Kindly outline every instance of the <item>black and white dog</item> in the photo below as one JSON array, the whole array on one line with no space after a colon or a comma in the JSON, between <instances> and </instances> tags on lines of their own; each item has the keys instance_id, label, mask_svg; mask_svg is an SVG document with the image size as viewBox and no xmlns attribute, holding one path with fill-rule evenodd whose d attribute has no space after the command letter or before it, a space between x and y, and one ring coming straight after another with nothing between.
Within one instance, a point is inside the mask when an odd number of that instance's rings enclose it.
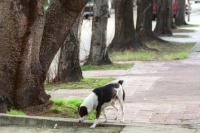
<instances>
[{"instance_id":1,"label":"black and white dog","mask_svg":"<svg viewBox=\"0 0 200 133\"><path fill-rule=\"evenodd\" d=\"M105 108L109 105L112 105L117 111L116 116L116 120L119 112L119 110L115 105L116 100L120 100L119 101L121 108L122 114L121 112L122 118L121 122L125 123L124 122L124 108L123 104L125 99L125 93L123 89L122 85L124 81L123 80L119 80L118 83L113 83L97 88L92 91L89 96L85 98L85 99L78 109L79 114L80 118L79 117L79 122L83 122L86 118L88 114L89 114L94 110L98 111L97 112L96 117L94 124L89 128L95 128L98 123L98 120L102 110L105 118L105 122L107 122L107 117L105 112Z\"/></svg>"}]
</instances>

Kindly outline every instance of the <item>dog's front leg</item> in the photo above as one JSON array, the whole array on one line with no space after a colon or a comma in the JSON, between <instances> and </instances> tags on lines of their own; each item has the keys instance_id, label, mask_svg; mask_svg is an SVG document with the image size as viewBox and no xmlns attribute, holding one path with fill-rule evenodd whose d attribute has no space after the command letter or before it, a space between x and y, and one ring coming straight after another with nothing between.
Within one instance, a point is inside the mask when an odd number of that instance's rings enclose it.
<instances>
[{"instance_id":1,"label":"dog's front leg","mask_svg":"<svg viewBox=\"0 0 200 133\"><path fill-rule=\"evenodd\" d=\"M91 128L95 128L98 123L98 119L95 119L95 121L92 126L89 127Z\"/></svg>"},{"instance_id":2,"label":"dog's front leg","mask_svg":"<svg viewBox=\"0 0 200 133\"><path fill-rule=\"evenodd\" d=\"M98 106L96 110L97 112L95 122L93 124L90 128L95 128L98 123L98 120L100 116L101 112L101 108L99 107Z\"/></svg>"}]
</instances>

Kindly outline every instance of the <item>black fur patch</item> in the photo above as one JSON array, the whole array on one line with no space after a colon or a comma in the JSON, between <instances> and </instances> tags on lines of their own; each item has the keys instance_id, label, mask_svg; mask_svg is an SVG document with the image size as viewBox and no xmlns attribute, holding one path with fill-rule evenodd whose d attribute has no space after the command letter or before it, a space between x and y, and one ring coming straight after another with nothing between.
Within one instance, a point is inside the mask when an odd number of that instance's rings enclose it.
<instances>
[{"instance_id":1,"label":"black fur patch","mask_svg":"<svg viewBox=\"0 0 200 133\"><path fill-rule=\"evenodd\" d=\"M112 83L114 84L109 84L102 87L97 88L92 91L97 95L98 99L98 104L99 102L98 106L102 106L103 104L112 101L110 100L116 97L116 95L117 91L115 89L120 87L121 86L117 83Z\"/></svg>"},{"instance_id":2,"label":"black fur patch","mask_svg":"<svg viewBox=\"0 0 200 133\"><path fill-rule=\"evenodd\" d=\"M81 106L79 109L79 113L80 117L82 117L88 115L88 112L86 107L85 106Z\"/></svg>"}]
</instances>

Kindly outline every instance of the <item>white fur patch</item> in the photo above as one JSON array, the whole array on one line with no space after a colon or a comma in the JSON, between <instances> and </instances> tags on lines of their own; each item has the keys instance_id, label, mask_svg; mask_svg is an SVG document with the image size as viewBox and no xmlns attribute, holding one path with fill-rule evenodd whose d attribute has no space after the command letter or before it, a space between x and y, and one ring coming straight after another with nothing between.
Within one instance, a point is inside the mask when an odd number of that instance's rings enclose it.
<instances>
[{"instance_id":1,"label":"white fur patch","mask_svg":"<svg viewBox=\"0 0 200 133\"><path fill-rule=\"evenodd\" d=\"M93 92L91 93L89 93L91 94L87 96L81 105L81 106L85 106L87 108L88 114L91 113L95 108L96 110L96 108L98 105L98 99L95 93Z\"/></svg>"}]
</instances>

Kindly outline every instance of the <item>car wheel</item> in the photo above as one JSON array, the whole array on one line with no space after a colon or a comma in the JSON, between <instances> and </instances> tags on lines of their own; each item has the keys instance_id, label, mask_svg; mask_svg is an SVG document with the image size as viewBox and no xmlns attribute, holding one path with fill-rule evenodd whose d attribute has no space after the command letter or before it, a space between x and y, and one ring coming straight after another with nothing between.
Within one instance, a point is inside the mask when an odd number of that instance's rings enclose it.
<instances>
[{"instance_id":1,"label":"car wheel","mask_svg":"<svg viewBox=\"0 0 200 133\"><path fill-rule=\"evenodd\" d=\"M152 16L152 20L155 21L156 19L156 15L154 13Z\"/></svg>"}]
</instances>

